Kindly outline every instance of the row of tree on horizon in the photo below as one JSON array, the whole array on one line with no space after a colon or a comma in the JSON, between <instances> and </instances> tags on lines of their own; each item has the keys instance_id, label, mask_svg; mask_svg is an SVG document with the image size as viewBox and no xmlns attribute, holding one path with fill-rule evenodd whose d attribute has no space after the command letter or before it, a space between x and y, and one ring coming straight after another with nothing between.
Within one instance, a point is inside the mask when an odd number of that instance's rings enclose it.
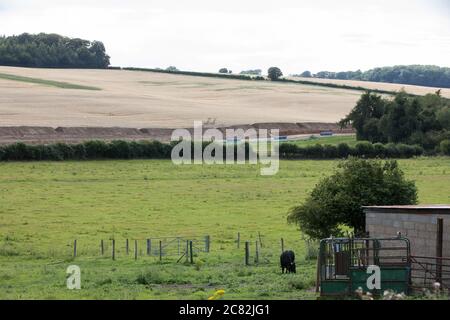
<instances>
[{"instance_id":1,"label":"row of tree on horizon","mask_svg":"<svg viewBox=\"0 0 450 320\"><path fill-rule=\"evenodd\" d=\"M15 36L0 36L0 65L6 66L25 67L71 68L110 68L110 57L106 52L104 44L99 41L91 41L78 38L70 38L55 34L48 34L44 33L34 34L25 33ZM428 65L399 65L399 66L375 68L364 72L360 70L354 71L337 72L321 71L315 74L309 71L294 75L299 77L380 82L416 85L443 88L450 88L450 68ZM278 67L271 67L268 72L268 77L272 80L276 80L283 75ZM262 76L262 69L242 70L239 75ZM233 71L222 67L218 72L222 74L232 74ZM170 66L165 70L174 72L179 71L176 67Z\"/></svg>"}]
</instances>

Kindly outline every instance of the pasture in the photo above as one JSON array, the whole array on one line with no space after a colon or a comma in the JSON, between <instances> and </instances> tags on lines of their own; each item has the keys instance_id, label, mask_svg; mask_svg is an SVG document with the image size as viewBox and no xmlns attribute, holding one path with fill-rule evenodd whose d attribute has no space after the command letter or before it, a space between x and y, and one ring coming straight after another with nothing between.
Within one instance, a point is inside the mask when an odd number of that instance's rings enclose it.
<instances>
[{"instance_id":1,"label":"pasture","mask_svg":"<svg viewBox=\"0 0 450 320\"><path fill-rule=\"evenodd\" d=\"M321 177L332 173L338 161L281 161L279 174L272 176L259 176L259 166L247 165L209 166L197 165L174 166L170 161L138 161L115 161L0 163L0 299L63 299L67 298L126 299L205 299L218 289L225 289L225 299L314 299L315 261L305 259L306 245L296 227L286 223L286 214L291 207L301 202ZM144 250L144 238L179 235L211 235L211 253L198 253L193 264L176 263L177 257L164 257L163 260L140 253L137 261L124 253L125 239L139 239L139 249ZM450 203L450 158L419 158L399 161L408 178L417 181L420 203ZM278 266L281 236L285 241L285 248L294 250L297 255L297 274L282 275ZM66 267L72 264L81 266L82 290L70 291L65 287ZM107 241L114 238L117 244L117 256L114 262L109 255L101 257L99 253L100 239ZM251 241L251 266L245 267L243 244L238 250L235 240L239 231L242 241ZM263 245L258 266L254 264L254 244L260 232ZM78 240L79 256L74 260L71 256L73 239Z\"/></svg>"}]
</instances>

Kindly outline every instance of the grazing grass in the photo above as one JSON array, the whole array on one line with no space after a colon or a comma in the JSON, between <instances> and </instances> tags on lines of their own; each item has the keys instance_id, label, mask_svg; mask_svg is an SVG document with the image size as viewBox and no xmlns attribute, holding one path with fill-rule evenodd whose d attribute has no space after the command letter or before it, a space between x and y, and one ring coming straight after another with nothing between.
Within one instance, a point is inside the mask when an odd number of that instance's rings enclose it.
<instances>
[{"instance_id":1,"label":"grazing grass","mask_svg":"<svg viewBox=\"0 0 450 320\"><path fill-rule=\"evenodd\" d=\"M41 79L14 75L2 73L0 73L0 79L15 81L30 83L37 84L54 87L66 89L91 90L93 90L98 91L102 89L96 87L79 85L70 83Z\"/></svg>"},{"instance_id":2,"label":"grazing grass","mask_svg":"<svg viewBox=\"0 0 450 320\"><path fill-rule=\"evenodd\" d=\"M350 146L352 146L356 145L359 141L356 140L356 136L354 135L350 135L346 136L336 136L322 137L312 136L309 138L305 140L300 140L289 142L286 143L292 143L302 147L309 146L317 144L326 145L326 144L331 145L337 145L341 143L346 143Z\"/></svg>"},{"instance_id":3,"label":"grazing grass","mask_svg":"<svg viewBox=\"0 0 450 320\"><path fill-rule=\"evenodd\" d=\"M169 161L134 161L121 161L0 163L0 299L81 299L85 298L106 299L205 299L217 289L225 289L225 299L314 299L315 261L305 259L306 245L296 227L286 223L286 214L289 209L303 200L322 176L331 174L338 161L281 161L280 171L276 176L264 177L259 175L259 167L251 165L218 166L175 166ZM421 203L450 203L450 158L420 158L399 161L408 178L416 180ZM161 263L157 257L145 257L145 238L152 237L207 234L211 235L211 253L198 253L193 264L176 263L177 257L164 257ZM296 251L298 274L281 276L278 264L281 236L285 241L285 248ZM65 286L66 268L73 263L81 267L82 290L69 291ZM117 260L112 262L108 246L106 257L99 257L100 238L109 243L113 237L117 241ZM235 241L237 232L241 232L241 240L251 242L251 266L244 267L243 245L237 250ZM124 252L126 238L139 240L139 258L134 262L133 245L129 257ZM260 231L263 244L258 265L254 264L254 247ZM74 261L71 257L73 239L78 239L78 256Z\"/></svg>"}]
</instances>

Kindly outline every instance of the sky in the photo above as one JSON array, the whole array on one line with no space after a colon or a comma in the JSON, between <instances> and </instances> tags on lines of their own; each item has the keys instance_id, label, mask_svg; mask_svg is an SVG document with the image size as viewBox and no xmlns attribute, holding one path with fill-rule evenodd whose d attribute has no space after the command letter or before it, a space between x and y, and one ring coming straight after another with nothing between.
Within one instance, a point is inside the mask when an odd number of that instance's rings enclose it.
<instances>
[{"instance_id":1,"label":"sky","mask_svg":"<svg viewBox=\"0 0 450 320\"><path fill-rule=\"evenodd\" d=\"M226 67L236 72L252 69L266 69L272 66L279 66L285 74L301 73L305 70L316 72L323 70L333 71L366 70L375 67L405 64L433 64L450 68L450 0L279 0L275 1L259 0L106 0L0 0L0 35L43 32L102 41L111 57L112 66L165 67L173 65L182 70L217 72L219 68Z\"/></svg>"}]
</instances>

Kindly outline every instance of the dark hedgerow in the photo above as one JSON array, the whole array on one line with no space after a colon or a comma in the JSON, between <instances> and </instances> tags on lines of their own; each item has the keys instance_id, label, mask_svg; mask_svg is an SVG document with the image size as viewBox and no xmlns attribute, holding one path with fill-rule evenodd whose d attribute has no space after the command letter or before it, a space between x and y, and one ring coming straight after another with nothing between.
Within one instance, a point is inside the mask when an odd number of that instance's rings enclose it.
<instances>
[{"instance_id":1,"label":"dark hedgerow","mask_svg":"<svg viewBox=\"0 0 450 320\"><path fill-rule=\"evenodd\" d=\"M127 141L117 140L109 142L95 140L77 144L58 143L47 145L27 145L22 143L0 146L0 161L38 161L49 160L53 161L76 160L119 159L170 159L173 147L179 142L163 143L156 141ZM409 158L424 155L428 155L421 146L416 145L396 144L391 143L384 145L380 143L372 144L368 142L360 142L353 147L343 143L336 146L319 144L301 147L291 143L281 143L279 149L280 159L342 159L352 156L363 158ZM249 159L251 152L255 152L248 143L234 145L235 161L239 150L245 149L245 159ZM212 142L203 142L202 148L203 150ZM191 147L191 153L194 157L194 143ZM222 153L226 158L226 145ZM447 150L444 145L443 154Z\"/></svg>"}]
</instances>

